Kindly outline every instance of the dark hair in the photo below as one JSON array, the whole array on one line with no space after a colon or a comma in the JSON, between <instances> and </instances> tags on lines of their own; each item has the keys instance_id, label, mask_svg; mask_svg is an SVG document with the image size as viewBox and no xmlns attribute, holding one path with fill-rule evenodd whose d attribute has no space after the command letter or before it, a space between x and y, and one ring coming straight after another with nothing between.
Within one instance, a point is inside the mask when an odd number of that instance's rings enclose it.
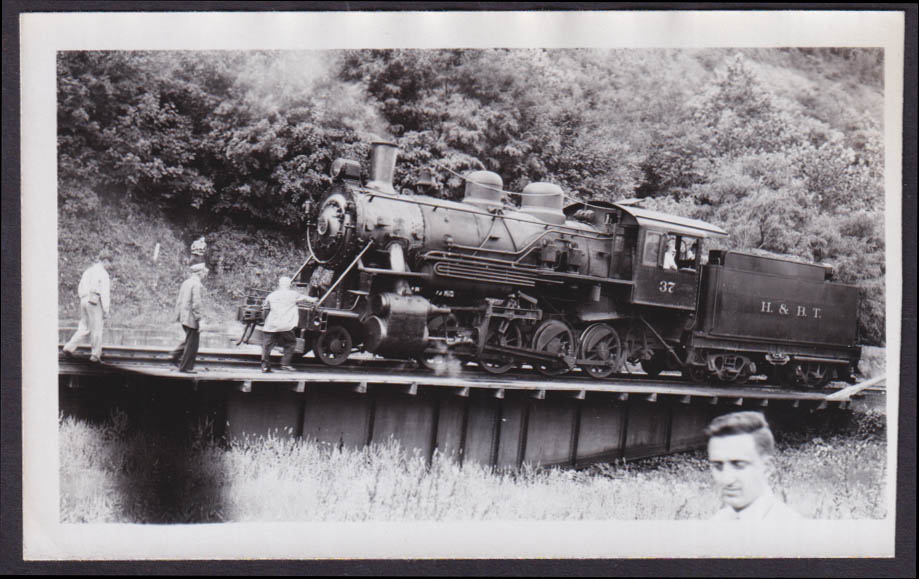
<instances>
[{"instance_id":1,"label":"dark hair","mask_svg":"<svg viewBox=\"0 0 919 579\"><path fill-rule=\"evenodd\" d=\"M708 437L722 437L743 434L749 434L753 436L756 448L761 456L770 456L774 454L774 438L769 426L763 414L759 412L749 411L744 411L723 415L714 419L704 431Z\"/></svg>"}]
</instances>

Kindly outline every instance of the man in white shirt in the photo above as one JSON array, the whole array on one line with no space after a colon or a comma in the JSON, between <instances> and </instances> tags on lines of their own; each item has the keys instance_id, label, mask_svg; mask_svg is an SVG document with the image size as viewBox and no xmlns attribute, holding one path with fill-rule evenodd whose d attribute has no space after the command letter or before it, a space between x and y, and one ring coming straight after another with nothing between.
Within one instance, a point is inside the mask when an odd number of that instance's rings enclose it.
<instances>
[{"instance_id":1,"label":"man in white shirt","mask_svg":"<svg viewBox=\"0 0 919 579\"><path fill-rule=\"evenodd\" d=\"M109 315L110 305L110 278L106 268L111 268L112 260L111 253L107 250L102 250L99 255L97 261L84 272L78 287L78 293L80 300L80 319L77 331L63 348L63 357L72 359L77 346L86 336L90 336L91 348L90 362L100 362L102 357L103 319Z\"/></svg>"},{"instance_id":2,"label":"man in white shirt","mask_svg":"<svg viewBox=\"0 0 919 579\"><path fill-rule=\"evenodd\" d=\"M281 365L282 370L295 371L291 364L296 339L293 329L299 324L299 316L298 303L316 300L291 289L291 277L283 276L279 278L278 289L268 295L263 305L263 309L267 314L263 328L262 372L271 372L270 356L273 348L277 345L283 347L283 353Z\"/></svg>"},{"instance_id":3,"label":"man in white shirt","mask_svg":"<svg viewBox=\"0 0 919 579\"><path fill-rule=\"evenodd\" d=\"M708 448L709 463L714 480L723 501L723 507L713 515L712 520L735 520L789 522L802 519L801 515L774 496L768 479L775 472L774 455L774 438L763 414L758 412L737 412L717 417L705 431L709 437Z\"/></svg>"},{"instance_id":4,"label":"man in white shirt","mask_svg":"<svg viewBox=\"0 0 919 579\"><path fill-rule=\"evenodd\" d=\"M676 239L672 236L668 236L667 243L667 248L664 255L663 268L671 270L677 270L678 268L676 261Z\"/></svg>"}]
</instances>

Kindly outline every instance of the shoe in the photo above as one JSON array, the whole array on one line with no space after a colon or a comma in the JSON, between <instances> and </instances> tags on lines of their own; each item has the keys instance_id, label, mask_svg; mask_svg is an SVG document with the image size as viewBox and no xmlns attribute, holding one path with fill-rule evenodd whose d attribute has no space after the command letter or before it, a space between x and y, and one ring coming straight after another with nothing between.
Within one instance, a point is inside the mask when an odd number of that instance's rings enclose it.
<instances>
[{"instance_id":1,"label":"shoe","mask_svg":"<svg viewBox=\"0 0 919 579\"><path fill-rule=\"evenodd\" d=\"M99 357L95 356L91 356L89 360L90 362L95 363L100 363L101 361L101 359Z\"/></svg>"},{"instance_id":2,"label":"shoe","mask_svg":"<svg viewBox=\"0 0 919 579\"><path fill-rule=\"evenodd\" d=\"M272 372L272 371L270 367L264 367L264 365L261 369L261 372L264 373L268 373Z\"/></svg>"},{"instance_id":3,"label":"shoe","mask_svg":"<svg viewBox=\"0 0 919 579\"><path fill-rule=\"evenodd\" d=\"M61 359L72 360L76 359L76 357L74 353L70 351L64 350L61 351L60 357Z\"/></svg>"},{"instance_id":4,"label":"shoe","mask_svg":"<svg viewBox=\"0 0 919 579\"><path fill-rule=\"evenodd\" d=\"M284 365L280 367L281 370L289 372L295 372L298 370L292 366L288 365Z\"/></svg>"}]
</instances>

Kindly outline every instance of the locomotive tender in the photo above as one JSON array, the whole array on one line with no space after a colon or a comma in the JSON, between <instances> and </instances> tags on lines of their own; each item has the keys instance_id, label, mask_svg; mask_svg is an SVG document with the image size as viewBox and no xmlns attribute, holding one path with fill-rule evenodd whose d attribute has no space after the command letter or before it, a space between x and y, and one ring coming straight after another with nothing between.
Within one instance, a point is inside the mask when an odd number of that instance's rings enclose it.
<instances>
[{"instance_id":1,"label":"locomotive tender","mask_svg":"<svg viewBox=\"0 0 919 579\"><path fill-rule=\"evenodd\" d=\"M578 369L600 380L622 369L625 362L638 363L650 375L677 368L697 382L739 383L758 373L785 385L822 386L835 377L849 380L861 354L856 344L857 289L831 281L831 268L714 249L705 263L702 252L709 240L727 235L722 229L704 222L605 201L566 203L560 186L533 182L519 194L519 206L511 201L498 174L479 170L466 175L464 198L457 202L394 189L393 182L397 151L394 144L378 142L372 145L370 180L363 184L358 162L340 159L332 164L333 186L310 212L307 236L310 255L294 279L317 300L300 308L298 348L333 366L344 362L355 349L392 357L415 358L434 370L454 360L477 362L487 372L499 374L527 363L548 376ZM254 299L239 312L241 321L259 323L260 304ZM430 184L424 180L416 185L422 191Z\"/></svg>"}]
</instances>

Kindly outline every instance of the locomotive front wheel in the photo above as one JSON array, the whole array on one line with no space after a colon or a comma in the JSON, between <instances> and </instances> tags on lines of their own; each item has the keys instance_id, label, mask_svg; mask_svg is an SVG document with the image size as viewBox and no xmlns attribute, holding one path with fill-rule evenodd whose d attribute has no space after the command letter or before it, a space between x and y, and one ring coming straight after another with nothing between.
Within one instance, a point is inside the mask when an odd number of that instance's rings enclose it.
<instances>
[{"instance_id":1,"label":"locomotive front wheel","mask_svg":"<svg viewBox=\"0 0 919 579\"><path fill-rule=\"evenodd\" d=\"M533 338L533 349L546 354L568 356L575 350L575 341L573 333L568 325L558 320L547 320L536 331ZM564 361L559 360L558 362L538 362L535 366L539 372L547 376L557 376L567 373L570 369Z\"/></svg>"},{"instance_id":2,"label":"locomotive front wheel","mask_svg":"<svg viewBox=\"0 0 919 579\"><path fill-rule=\"evenodd\" d=\"M341 326L337 325L329 326L327 331L319 335L316 340L314 346L314 352L319 359L324 363L331 366L336 366L345 362L351 353L352 347L352 339L348 330Z\"/></svg>"},{"instance_id":3,"label":"locomotive front wheel","mask_svg":"<svg viewBox=\"0 0 919 579\"><path fill-rule=\"evenodd\" d=\"M505 321L490 329L485 341L485 346L518 347L523 347L523 340L522 333L517 324ZM482 368L493 374L504 374L515 366L515 360L512 355L482 352L478 360Z\"/></svg>"},{"instance_id":4,"label":"locomotive front wheel","mask_svg":"<svg viewBox=\"0 0 919 579\"><path fill-rule=\"evenodd\" d=\"M599 323L588 327L582 334L580 341L580 347L579 358L591 362L600 362L596 365L586 364L582 367L591 377L599 379L605 378L619 370L623 359L623 353L619 336L615 329L607 324Z\"/></svg>"}]
</instances>

